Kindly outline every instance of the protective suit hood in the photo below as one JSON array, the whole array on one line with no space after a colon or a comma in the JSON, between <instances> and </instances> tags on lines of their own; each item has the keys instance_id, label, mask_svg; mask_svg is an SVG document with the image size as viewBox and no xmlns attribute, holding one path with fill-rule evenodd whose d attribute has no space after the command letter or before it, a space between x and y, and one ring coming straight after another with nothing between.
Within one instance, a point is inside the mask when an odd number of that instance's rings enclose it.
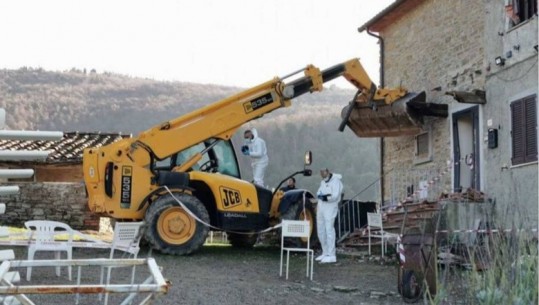
<instances>
[{"instance_id":1,"label":"protective suit hood","mask_svg":"<svg viewBox=\"0 0 539 305\"><path fill-rule=\"evenodd\" d=\"M328 195L327 201L324 201L324 203L337 203L340 201L343 190L343 185L341 181L342 175L338 174L332 173L329 180L323 179L320 184L320 186L317 192L317 195Z\"/></svg>"},{"instance_id":2,"label":"protective suit hood","mask_svg":"<svg viewBox=\"0 0 539 305\"><path fill-rule=\"evenodd\" d=\"M251 128L253 129L250 129L252 134L253 134L253 140L257 138L258 138L258 133L256 129L255 128Z\"/></svg>"},{"instance_id":3,"label":"protective suit hood","mask_svg":"<svg viewBox=\"0 0 539 305\"><path fill-rule=\"evenodd\" d=\"M330 177L327 177L331 179L327 180L327 182L328 182L334 179L341 180L342 180L342 175L340 174L335 173L331 173Z\"/></svg>"}]
</instances>

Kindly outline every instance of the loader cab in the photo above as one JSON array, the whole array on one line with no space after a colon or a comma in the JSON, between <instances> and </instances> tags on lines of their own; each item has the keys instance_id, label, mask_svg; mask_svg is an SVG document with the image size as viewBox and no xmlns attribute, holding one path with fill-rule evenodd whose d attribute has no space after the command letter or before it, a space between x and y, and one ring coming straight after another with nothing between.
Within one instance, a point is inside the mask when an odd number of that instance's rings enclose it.
<instances>
[{"instance_id":1,"label":"loader cab","mask_svg":"<svg viewBox=\"0 0 539 305\"><path fill-rule=\"evenodd\" d=\"M220 140L217 144L207 151L197 163L191 167L191 170L219 173L240 179L240 171L236 155L231 141ZM167 170L169 171L185 162L195 154L201 152L209 147L215 140L211 139L192 146L173 155L165 159L156 162L154 168L157 170Z\"/></svg>"}]
</instances>

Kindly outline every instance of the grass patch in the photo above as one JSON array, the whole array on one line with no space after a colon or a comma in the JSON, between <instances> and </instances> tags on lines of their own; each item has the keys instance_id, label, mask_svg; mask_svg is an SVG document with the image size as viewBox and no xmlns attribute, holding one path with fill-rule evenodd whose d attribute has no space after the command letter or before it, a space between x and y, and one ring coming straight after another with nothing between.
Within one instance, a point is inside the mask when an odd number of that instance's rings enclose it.
<instances>
[{"instance_id":1,"label":"grass patch","mask_svg":"<svg viewBox=\"0 0 539 305\"><path fill-rule=\"evenodd\" d=\"M438 274L438 290L436 296L426 296L431 305L447 304L507 305L519 305L538 304L539 286L537 273L538 265L538 249L537 238L529 232L519 232L515 231L509 233L492 235L479 246L469 248L471 264L469 270L450 268L442 269Z\"/></svg>"}]
</instances>

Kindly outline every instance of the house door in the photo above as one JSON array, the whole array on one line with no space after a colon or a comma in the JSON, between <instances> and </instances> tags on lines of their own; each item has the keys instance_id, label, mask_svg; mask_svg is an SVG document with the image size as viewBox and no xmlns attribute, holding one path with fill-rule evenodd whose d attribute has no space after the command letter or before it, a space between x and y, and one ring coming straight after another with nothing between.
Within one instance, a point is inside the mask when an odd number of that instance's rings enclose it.
<instances>
[{"instance_id":1,"label":"house door","mask_svg":"<svg viewBox=\"0 0 539 305\"><path fill-rule=\"evenodd\" d=\"M465 110L453 113L452 117L454 162L454 181L453 186L455 192L461 192L471 187L480 191L480 177L479 154L479 123L478 106L476 106Z\"/></svg>"}]
</instances>

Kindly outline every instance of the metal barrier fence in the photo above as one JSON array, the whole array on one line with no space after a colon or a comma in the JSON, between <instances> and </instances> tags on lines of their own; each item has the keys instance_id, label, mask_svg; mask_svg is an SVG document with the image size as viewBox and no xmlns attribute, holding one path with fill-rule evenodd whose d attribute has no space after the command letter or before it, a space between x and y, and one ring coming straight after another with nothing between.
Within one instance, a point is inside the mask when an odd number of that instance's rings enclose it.
<instances>
[{"instance_id":1,"label":"metal barrier fence","mask_svg":"<svg viewBox=\"0 0 539 305\"><path fill-rule=\"evenodd\" d=\"M371 212L376 210L376 202L366 202L350 200L343 200L340 204L336 222L335 224L336 228L336 238L337 242L340 242L346 238L350 234L356 230L367 224L366 215L367 212Z\"/></svg>"},{"instance_id":2,"label":"metal barrier fence","mask_svg":"<svg viewBox=\"0 0 539 305\"><path fill-rule=\"evenodd\" d=\"M424 200L434 201L438 199L441 193L448 190L450 175L444 175L444 168L424 169L397 168L386 174L386 188L389 192L389 201L383 206L395 206L407 198L411 199L412 201L417 202Z\"/></svg>"}]
</instances>

